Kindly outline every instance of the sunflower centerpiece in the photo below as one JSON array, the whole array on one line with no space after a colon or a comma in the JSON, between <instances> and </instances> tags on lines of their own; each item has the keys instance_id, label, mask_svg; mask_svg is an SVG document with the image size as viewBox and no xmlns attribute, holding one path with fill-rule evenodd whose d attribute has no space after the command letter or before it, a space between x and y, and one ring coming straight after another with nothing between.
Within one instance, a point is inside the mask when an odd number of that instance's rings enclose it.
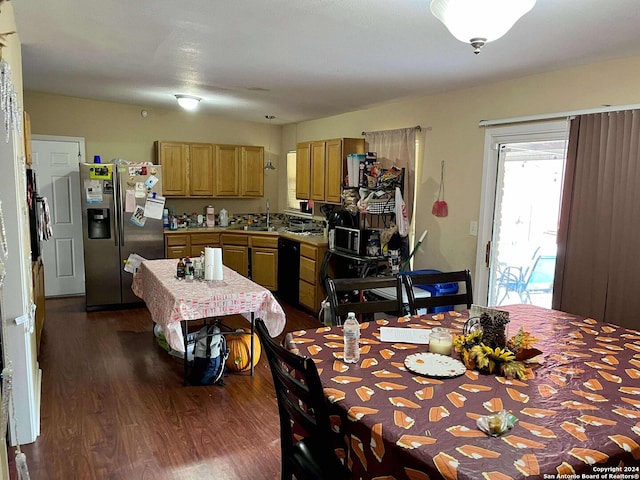
<instances>
[{"instance_id":1,"label":"sunflower centerpiece","mask_svg":"<svg viewBox=\"0 0 640 480\"><path fill-rule=\"evenodd\" d=\"M471 317L465 326L464 333L453 338L453 346L460 355L463 362L468 369L477 370L484 373L497 374L510 378L525 379L525 366L524 361L543 353L531 346L538 340L521 328L513 337L507 339L507 327L509 320L507 312L499 311L492 315L486 312L481 313L479 317Z\"/></svg>"}]
</instances>

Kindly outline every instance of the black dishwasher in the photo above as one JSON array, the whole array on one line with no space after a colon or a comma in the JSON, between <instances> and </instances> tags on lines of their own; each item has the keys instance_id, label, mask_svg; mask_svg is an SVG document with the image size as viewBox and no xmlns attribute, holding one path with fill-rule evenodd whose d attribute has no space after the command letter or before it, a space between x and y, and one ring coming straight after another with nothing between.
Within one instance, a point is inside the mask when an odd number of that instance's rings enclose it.
<instances>
[{"instance_id":1,"label":"black dishwasher","mask_svg":"<svg viewBox=\"0 0 640 480\"><path fill-rule=\"evenodd\" d=\"M278 238L278 297L283 301L296 307L299 303L299 280L300 258L300 242L285 238Z\"/></svg>"}]
</instances>

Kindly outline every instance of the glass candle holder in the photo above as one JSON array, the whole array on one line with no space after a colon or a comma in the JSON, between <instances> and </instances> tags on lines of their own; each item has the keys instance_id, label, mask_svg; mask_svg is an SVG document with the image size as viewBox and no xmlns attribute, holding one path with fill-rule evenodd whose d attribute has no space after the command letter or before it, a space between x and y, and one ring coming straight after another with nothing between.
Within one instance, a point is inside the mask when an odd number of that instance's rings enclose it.
<instances>
[{"instance_id":1,"label":"glass candle holder","mask_svg":"<svg viewBox=\"0 0 640 480\"><path fill-rule=\"evenodd\" d=\"M449 330L445 328L441 327L436 327L431 330L429 338L429 352L441 354L446 355L450 355L452 348L453 337Z\"/></svg>"}]
</instances>

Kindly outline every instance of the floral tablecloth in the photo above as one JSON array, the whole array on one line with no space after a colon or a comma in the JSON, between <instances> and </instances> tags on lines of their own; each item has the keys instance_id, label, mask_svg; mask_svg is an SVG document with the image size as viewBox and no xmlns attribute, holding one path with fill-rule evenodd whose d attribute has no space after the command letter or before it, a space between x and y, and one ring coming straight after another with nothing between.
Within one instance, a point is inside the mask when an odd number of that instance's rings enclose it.
<instances>
[{"instance_id":1,"label":"floral tablecloth","mask_svg":"<svg viewBox=\"0 0 640 480\"><path fill-rule=\"evenodd\" d=\"M180 321L237 314L241 314L250 321L252 312L256 318L262 318L273 338L284 330L286 322L285 312L270 291L225 266L223 268L223 280L210 282L180 280L176 278L177 259L144 260L134 275L132 289L137 296L144 300L154 322L162 326L167 341L174 350L184 353L184 340Z\"/></svg>"},{"instance_id":2,"label":"floral tablecloth","mask_svg":"<svg viewBox=\"0 0 640 480\"><path fill-rule=\"evenodd\" d=\"M342 433L347 447L345 456L353 478L396 480L458 479L575 478L640 478L640 332L561 312L528 305L502 307L510 313L509 336L514 335L521 326L539 339L535 346L543 352L543 363L528 368L526 380L513 380L468 370L463 375L452 378L432 378L409 372L403 363L408 354L427 350L425 345L380 342L379 325L424 329L442 325L460 333L467 318L465 312L406 317L362 324L360 363L348 365L342 362L343 343L341 327L328 327L296 332L289 339L289 348L315 360L329 401L335 429ZM489 437L476 427L477 418L503 409L511 411L518 419L513 428L499 437Z\"/></svg>"}]
</instances>

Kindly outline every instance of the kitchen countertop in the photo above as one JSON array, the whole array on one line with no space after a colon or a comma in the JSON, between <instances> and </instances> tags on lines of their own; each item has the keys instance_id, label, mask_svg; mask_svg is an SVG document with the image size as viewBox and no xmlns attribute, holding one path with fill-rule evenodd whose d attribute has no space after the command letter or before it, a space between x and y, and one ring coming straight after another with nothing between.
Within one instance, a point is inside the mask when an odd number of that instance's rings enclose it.
<instances>
[{"instance_id":1,"label":"kitchen countertop","mask_svg":"<svg viewBox=\"0 0 640 480\"><path fill-rule=\"evenodd\" d=\"M186 228L180 228L176 230L164 230L165 235L187 234L208 233L225 233L244 234L257 235L276 236L290 239L316 246L327 246L329 240L323 235L305 235L284 231L277 231L248 230L244 230L242 226L235 225L228 227L208 227Z\"/></svg>"}]
</instances>

